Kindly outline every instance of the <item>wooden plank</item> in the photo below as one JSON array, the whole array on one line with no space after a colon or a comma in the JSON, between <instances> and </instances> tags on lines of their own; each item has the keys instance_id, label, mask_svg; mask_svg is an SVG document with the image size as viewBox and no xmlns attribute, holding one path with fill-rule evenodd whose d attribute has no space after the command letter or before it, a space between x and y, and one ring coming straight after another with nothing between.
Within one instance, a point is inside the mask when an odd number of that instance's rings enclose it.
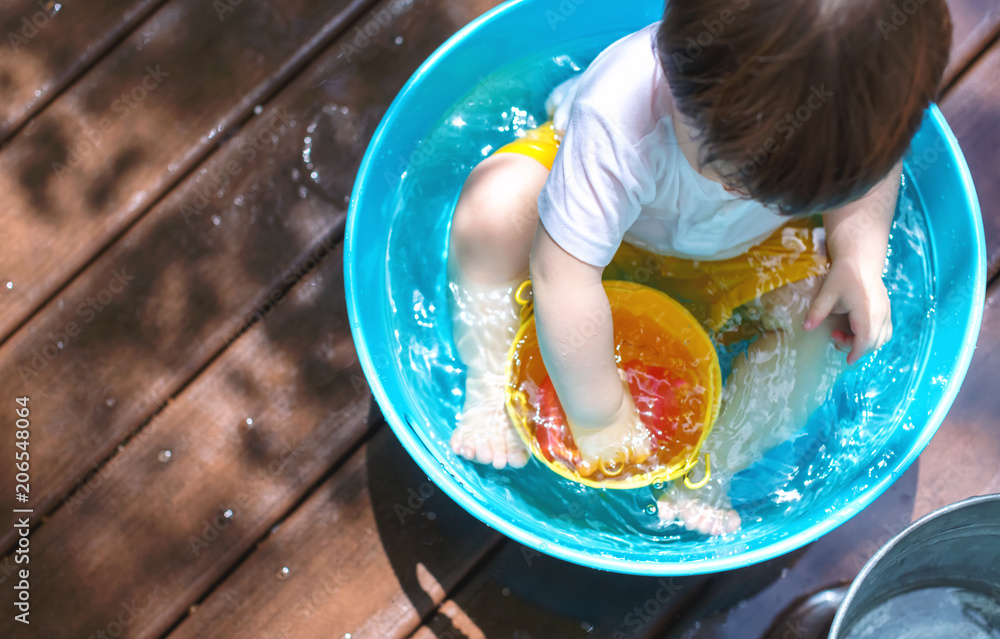
<instances>
[{"instance_id":1,"label":"wooden plank","mask_svg":"<svg viewBox=\"0 0 1000 639\"><path fill-rule=\"evenodd\" d=\"M364 8L370 0L305 0L296 3L177 0L164 5L8 142L0 154L0 216L4 221L4 245L0 255L3 303L0 307L0 341L171 187L241 121Z\"/></svg>"},{"instance_id":2,"label":"wooden plank","mask_svg":"<svg viewBox=\"0 0 1000 639\"><path fill-rule=\"evenodd\" d=\"M169 634L170 639L250 637L389 639L407 636L433 608L500 538L499 534L474 519L433 485L407 454L386 425L279 526L179 627Z\"/></svg>"},{"instance_id":3,"label":"wooden plank","mask_svg":"<svg viewBox=\"0 0 1000 639\"><path fill-rule=\"evenodd\" d=\"M1000 65L1000 40L961 78L948 94L941 105L941 109L958 140L969 166L977 192L985 227L988 271L990 278L1000 270L1000 179L995 168L1000 164L1000 129L997 125L1000 114L1000 73L996 73Z\"/></svg>"},{"instance_id":4,"label":"wooden plank","mask_svg":"<svg viewBox=\"0 0 1000 639\"><path fill-rule=\"evenodd\" d=\"M912 467L877 500L856 517L799 552L789 561L780 561L728 573L721 577L683 620L678 620L660 639L742 639L761 636L784 609L798 599L821 589L852 581L867 561L889 540L913 521L941 507L973 496L1000 492L1000 472L996 461L1000 456L1000 403L993 381L1000 366L1000 289L994 287L988 299L982 330L971 366L960 393L938 432ZM755 584L753 588L740 592L735 589L749 582Z\"/></svg>"},{"instance_id":5,"label":"wooden plank","mask_svg":"<svg viewBox=\"0 0 1000 639\"><path fill-rule=\"evenodd\" d=\"M983 49L987 47L1000 30L1000 4L995 0L947 0L953 24L953 40L949 64L945 74L943 85L949 86Z\"/></svg>"},{"instance_id":6,"label":"wooden plank","mask_svg":"<svg viewBox=\"0 0 1000 639\"><path fill-rule=\"evenodd\" d=\"M0 144L13 131L50 101L84 70L96 61L118 40L151 12L163 0L90 0L87 4L49 0L16 0L4 3L0 14L0 34L5 34L4 53L0 58L0 91L5 96L0 108Z\"/></svg>"},{"instance_id":7,"label":"wooden plank","mask_svg":"<svg viewBox=\"0 0 1000 639\"><path fill-rule=\"evenodd\" d=\"M31 535L31 629L36 637L88 637L100 631L117 637L116 622L126 605L142 611L127 623L127 637L159 637L308 491L341 456L365 436L371 403L352 341L342 279L342 249L336 246L317 268L288 293L276 310L246 332ZM0 636L18 637L20 625L7 614L0 616Z\"/></svg>"},{"instance_id":8,"label":"wooden plank","mask_svg":"<svg viewBox=\"0 0 1000 639\"><path fill-rule=\"evenodd\" d=\"M510 542L505 544L499 553L444 605L413 637L418 638L443 637L558 637L562 639L597 637L609 639L634 639L651 636L663 625L691 603L709 578L704 576L659 578L617 574L590 569L553 558L516 543Z\"/></svg>"},{"instance_id":9,"label":"wooden plank","mask_svg":"<svg viewBox=\"0 0 1000 639\"><path fill-rule=\"evenodd\" d=\"M316 244L343 231L346 204L361 156L388 103L422 59L483 6L472 3L443 11L445 1L408 3L358 56L346 60L337 41L224 148L105 252L0 349L0 386L33 397L39 428L33 434L32 504L36 517L45 513L114 450L115 446L219 352L249 319L268 311L301 272ZM0 477L0 504L13 507L13 475ZM310 169L303 158L303 139L315 135ZM13 455L13 438L1 438L0 455ZM14 539L13 530L2 530L0 540L5 553ZM230 182L221 191L211 184L214 175ZM134 278L122 291L115 274ZM400 34L407 34L406 46L395 43Z\"/></svg>"}]
</instances>

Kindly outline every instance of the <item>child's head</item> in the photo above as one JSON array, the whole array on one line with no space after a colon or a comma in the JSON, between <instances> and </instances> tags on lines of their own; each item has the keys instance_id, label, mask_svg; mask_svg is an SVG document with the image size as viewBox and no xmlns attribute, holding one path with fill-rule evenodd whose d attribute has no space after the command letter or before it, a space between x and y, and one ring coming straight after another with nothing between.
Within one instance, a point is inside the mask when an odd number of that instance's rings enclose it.
<instances>
[{"instance_id":1,"label":"child's head","mask_svg":"<svg viewBox=\"0 0 1000 639\"><path fill-rule=\"evenodd\" d=\"M945 0L668 0L657 40L658 53L678 110L699 134L700 162L713 168L725 180L761 202L795 213L831 208L861 196L885 176L905 152L929 102L934 99L947 62L951 36L951 22Z\"/></svg>"}]
</instances>

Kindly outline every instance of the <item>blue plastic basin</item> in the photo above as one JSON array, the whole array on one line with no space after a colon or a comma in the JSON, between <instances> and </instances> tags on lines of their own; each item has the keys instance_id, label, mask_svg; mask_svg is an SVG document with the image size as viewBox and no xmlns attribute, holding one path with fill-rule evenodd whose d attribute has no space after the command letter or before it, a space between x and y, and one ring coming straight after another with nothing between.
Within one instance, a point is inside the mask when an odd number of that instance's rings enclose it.
<instances>
[{"instance_id":1,"label":"blue plastic basin","mask_svg":"<svg viewBox=\"0 0 1000 639\"><path fill-rule=\"evenodd\" d=\"M969 170L953 135L937 107L930 108L907 159L908 190L926 210L932 269L931 291L937 306L928 319L929 342L906 414L899 417L915 427L895 429L881 444L889 453L890 464L871 468L842 479L838 487L811 508L786 516L779 529L754 537L752 523L744 525L749 537L695 558L671 551L669 544L631 537L620 548L596 545L580 523L542 519L515 491L491 490L471 463L455 463L444 438L432 435L423 407L427 400L415 388L412 372L384 354L395 352L387 266L389 231L400 193L384 177L400 173L400 158L410 157L446 111L485 77L513 60L581 38L602 38L607 44L660 18L663 6L657 2L623 4L604 0L515 0L490 11L459 31L426 60L397 96L374 135L360 167L349 210L345 242L345 285L354 341L367 379L385 418L411 456L438 486L470 513L511 538L540 551L585 566L636 574L678 575L714 572L752 564L789 552L820 537L865 508L908 468L932 437L953 402L968 367L980 328L985 288L985 249L981 216Z\"/></svg>"}]
</instances>

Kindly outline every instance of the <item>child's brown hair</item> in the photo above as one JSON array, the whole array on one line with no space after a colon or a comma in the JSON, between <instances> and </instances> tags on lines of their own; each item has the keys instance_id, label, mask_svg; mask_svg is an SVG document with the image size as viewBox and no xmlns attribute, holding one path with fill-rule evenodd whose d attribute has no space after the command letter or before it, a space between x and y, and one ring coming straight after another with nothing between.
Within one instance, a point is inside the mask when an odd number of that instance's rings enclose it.
<instances>
[{"instance_id":1,"label":"child's brown hair","mask_svg":"<svg viewBox=\"0 0 1000 639\"><path fill-rule=\"evenodd\" d=\"M907 149L929 103L934 100L947 62L951 36L951 22L945 0L668 0L657 38L658 54L679 112L699 131L700 163L711 166L724 180L755 199L790 213L813 212L842 205L864 194L887 174Z\"/></svg>"}]
</instances>

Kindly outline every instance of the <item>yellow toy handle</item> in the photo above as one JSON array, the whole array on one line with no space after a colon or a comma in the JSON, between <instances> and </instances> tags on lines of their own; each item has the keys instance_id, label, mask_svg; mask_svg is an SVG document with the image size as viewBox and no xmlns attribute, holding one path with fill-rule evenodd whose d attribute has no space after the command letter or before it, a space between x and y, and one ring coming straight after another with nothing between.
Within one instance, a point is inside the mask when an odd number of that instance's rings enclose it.
<instances>
[{"instance_id":1,"label":"yellow toy handle","mask_svg":"<svg viewBox=\"0 0 1000 639\"><path fill-rule=\"evenodd\" d=\"M690 476L695 467L693 467L685 474L684 479L685 486L690 489L697 489L703 487L710 480L711 474L710 453L705 453L705 470L704 477L696 483L692 483L690 480Z\"/></svg>"},{"instance_id":2,"label":"yellow toy handle","mask_svg":"<svg viewBox=\"0 0 1000 639\"><path fill-rule=\"evenodd\" d=\"M531 283L531 279L525 279L518 287L515 292L514 297L515 301L522 306L519 315L521 323L524 324L532 314L533 309Z\"/></svg>"},{"instance_id":3,"label":"yellow toy handle","mask_svg":"<svg viewBox=\"0 0 1000 639\"><path fill-rule=\"evenodd\" d=\"M527 304L531 301L531 279L525 279L516 290L514 297L519 304L523 306Z\"/></svg>"}]
</instances>

